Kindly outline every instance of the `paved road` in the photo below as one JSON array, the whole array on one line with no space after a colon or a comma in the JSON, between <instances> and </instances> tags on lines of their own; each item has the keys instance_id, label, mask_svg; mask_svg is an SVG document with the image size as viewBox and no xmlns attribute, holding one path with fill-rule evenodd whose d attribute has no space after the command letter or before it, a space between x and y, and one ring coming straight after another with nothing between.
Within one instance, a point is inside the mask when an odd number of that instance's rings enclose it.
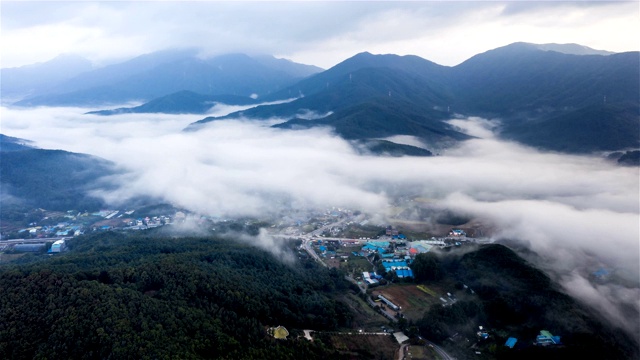
<instances>
[{"instance_id":1,"label":"paved road","mask_svg":"<svg viewBox=\"0 0 640 360\"><path fill-rule=\"evenodd\" d=\"M54 238L48 238L26 239L18 239L0 240L0 244L13 244L32 243L42 243L54 241L61 240L65 239L65 237L56 237Z\"/></svg>"},{"instance_id":2,"label":"paved road","mask_svg":"<svg viewBox=\"0 0 640 360\"><path fill-rule=\"evenodd\" d=\"M396 357L397 359L398 360L404 360L406 356L407 352L407 347L411 345L408 344L402 344L399 349Z\"/></svg>"},{"instance_id":3,"label":"paved road","mask_svg":"<svg viewBox=\"0 0 640 360\"><path fill-rule=\"evenodd\" d=\"M324 266L327 267L329 266L323 261L322 260L318 254L316 253L311 244L312 240L311 238L305 238L307 239L303 239L303 247L312 257L313 258Z\"/></svg>"},{"instance_id":4,"label":"paved road","mask_svg":"<svg viewBox=\"0 0 640 360\"><path fill-rule=\"evenodd\" d=\"M425 339L425 341L427 344L427 346L429 346L433 348L443 360L456 360L454 359L456 358L452 357L441 348L434 343L430 341Z\"/></svg>"}]
</instances>

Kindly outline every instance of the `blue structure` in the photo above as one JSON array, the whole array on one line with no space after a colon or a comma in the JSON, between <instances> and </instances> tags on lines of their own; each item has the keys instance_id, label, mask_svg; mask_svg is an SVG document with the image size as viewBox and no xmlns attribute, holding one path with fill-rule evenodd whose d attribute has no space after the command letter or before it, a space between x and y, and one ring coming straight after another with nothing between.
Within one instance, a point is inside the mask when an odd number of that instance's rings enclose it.
<instances>
[{"instance_id":1,"label":"blue structure","mask_svg":"<svg viewBox=\"0 0 640 360\"><path fill-rule=\"evenodd\" d=\"M510 348L513 348L516 343L517 343L517 339L512 337L509 337L504 345Z\"/></svg>"},{"instance_id":2,"label":"blue structure","mask_svg":"<svg viewBox=\"0 0 640 360\"><path fill-rule=\"evenodd\" d=\"M58 253L64 250L65 248L65 241L63 240L59 240L55 242L54 242L48 252L51 253Z\"/></svg>"},{"instance_id":3,"label":"blue structure","mask_svg":"<svg viewBox=\"0 0 640 360\"><path fill-rule=\"evenodd\" d=\"M362 250L367 250L373 252L377 252L381 254L387 253L386 252L386 248L378 247L372 244L369 244L369 243L362 247Z\"/></svg>"},{"instance_id":4,"label":"blue structure","mask_svg":"<svg viewBox=\"0 0 640 360\"><path fill-rule=\"evenodd\" d=\"M412 270L407 268L408 269L397 269L395 270L396 274L399 278L413 277L413 273Z\"/></svg>"},{"instance_id":5,"label":"blue structure","mask_svg":"<svg viewBox=\"0 0 640 360\"><path fill-rule=\"evenodd\" d=\"M406 261L402 260L383 260L382 264L385 268L386 272L392 270L392 268L397 267L408 267L408 265Z\"/></svg>"},{"instance_id":6,"label":"blue structure","mask_svg":"<svg viewBox=\"0 0 640 360\"><path fill-rule=\"evenodd\" d=\"M389 247L390 243L391 242L385 241L370 241L366 244L368 245L372 245L376 247L380 247L385 248Z\"/></svg>"},{"instance_id":7,"label":"blue structure","mask_svg":"<svg viewBox=\"0 0 640 360\"><path fill-rule=\"evenodd\" d=\"M327 248L324 246L319 246L319 250L324 253L325 252L327 251Z\"/></svg>"}]
</instances>

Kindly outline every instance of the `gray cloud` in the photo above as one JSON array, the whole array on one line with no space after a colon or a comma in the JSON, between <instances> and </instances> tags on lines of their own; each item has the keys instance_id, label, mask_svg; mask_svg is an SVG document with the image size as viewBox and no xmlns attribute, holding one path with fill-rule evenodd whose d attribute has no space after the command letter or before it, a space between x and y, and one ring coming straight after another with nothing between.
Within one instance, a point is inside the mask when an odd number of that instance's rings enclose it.
<instances>
[{"instance_id":1,"label":"gray cloud","mask_svg":"<svg viewBox=\"0 0 640 360\"><path fill-rule=\"evenodd\" d=\"M102 63L167 48L184 47L201 47L205 55L233 52L268 53L324 67L329 67L358 52L413 54L447 65L454 65L477 53L517 41L550 42L573 42L607 50L619 51L637 49L637 44L624 35L637 28L637 9L633 3L563 2L560 6L554 2L362 2L197 2L1 2L3 68L47 60L61 53L75 52Z\"/></svg>"}]
</instances>

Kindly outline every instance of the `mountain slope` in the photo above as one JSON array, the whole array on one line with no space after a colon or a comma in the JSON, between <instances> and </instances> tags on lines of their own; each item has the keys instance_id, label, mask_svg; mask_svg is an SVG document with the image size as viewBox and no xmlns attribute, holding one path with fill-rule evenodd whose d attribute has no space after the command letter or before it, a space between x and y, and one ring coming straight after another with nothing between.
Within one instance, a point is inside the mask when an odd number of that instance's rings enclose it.
<instances>
[{"instance_id":1,"label":"mountain slope","mask_svg":"<svg viewBox=\"0 0 640 360\"><path fill-rule=\"evenodd\" d=\"M431 86L444 83L448 68L413 55L401 56L391 54L383 55L375 55L365 52L351 57L329 69L301 81L281 91L269 96L268 99L275 100L301 96L307 96L319 93L331 89L338 84L344 83L347 78L350 83L359 83L361 76L367 76L363 69L390 70L398 70L412 78L417 78L421 80L430 82Z\"/></svg>"},{"instance_id":2,"label":"mountain slope","mask_svg":"<svg viewBox=\"0 0 640 360\"><path fill-rule=\"evenodd\" d=\"M552 116L525 121L508 123L503 126L502 136L533 146L551 150L574 153L588 153L596 151L609 151L640 147L640 124L637 106L626 105L597 104L572 111L568 111Z\"/></svg>"},{"instance_id":3,"label":"mountain slope","mask_svg":"<svg viewBox=\"0 0 640 360\"><path fill-rule=\"evenodd\" d=\"M7 136L3 134L0 134L0 152L13 151L17 151L30 149L34 149L34 147L30 145L31 141L23 139Z\"/></svg>"},{"instance_id":4,"label":"mountain slope","mask_svg":"<svg viewBox=\"0 0 640 360\"><path fill-rule=\"evenodd\" d=\"M308 78L274 95L280 97L300 96L294 101L277 105L259 107L230 115L225 118L282 118L287 120L277 128L306 128L314 126L332 126L339 135L349 139L371 139L379 136L402 135L415 135L432 144L452 144L465 138L460 134L455 134L441 121L457 114L501 119L503 136L544 149L583 153L606 150L621 150L639 146L640 100L640 57L637 52L610 54L572 44L537 44L516 43L477 55L455 67L444 67L413 56L359 54L326 71ZM207 118L196 123L201 124L219 119ZM311 112L315 114L316 120L302 115Z\"/></svg>"},{"instance_id":5,"label":"mountain slope","mask_svg":"<svg viewBox=\"0 0 640 360\"><path fill-rule=\"evenodd\" d=\"M566 44L549 43L545 44L529 44L540 50L547 51L553 51L566 54L579 55L610 55L615 53L613 52L601 50L598 50L585 46L578 44L572 43Z\"/></svg>"},{"instance_id":6,"label":"mountain slope","mask_svg":"<svg viewBox=\"0 0 640 360\"><path fill-rule=\"evenodd\" d=\"M142 105L128 108L120 108L109 110L92 111L87 114L108 115L122 114L129 113L155 113L178 114L204 114L216 103L222 103L228 105L248 105L256 103L256 100L249 97L230 95L205 95L185 90L154 99Z\"/></svg>"},{"instance_id":7,"label":"mountain slope","mask_svg":"<svg viewBox=\"0 0 640 360\"><path fill-rule=\"evenodd\" d=\"M264 119L275 117L283 118L288 121L274 127L295 129L319 126L332 126L336 133L347 139L358 140L382 138L394 135L413 135L419 137L436 149L445 144L451 144L470 137L456 131L449 125L441 121L449 118L449 114L445 110L449 94L436 82L424 74L418 77L415 73L417 67L415 57L410 57L408 71L400 70L407 57L380 56L381 66L370 67L376 57L369 54L356 56L363 57L367 60L361 64L365 68L355 69L352 60L345 61L346 65L340 65L335 68L314 76L299 83L301 89L305 89L312 93L294 101L281 104L258 107L231 114L223 119L243 118ZM221 119L210 117L193 124L189 129L194 129L208 122ZM423 60L423 68L433 68L432 63ZM390 60L397 60L400 64L388 67ZM333 79L332 84L319 86L327 79ZM304 114L315 114L310 118ZM341 70L344 66L349 72Z\"/></svg>"},{"instance_id":8,"label":"mountain slope","mask_svg":"<svg viewBox=\"0 0 640 360\"><path fill-rule=\"evenodd\" d=\"M570 108L576 109L581 107L603 103L605 96L607 103L637 103L640 95L639 84L637 80L640 75L640 60L637 52L615 54L606 56L596 55L577 55L565 54L553 51L543 51L530 44L516 43L472 57L454 68L450 80L456 98L450 106L457 111L496 114L503 117L528 112L552 111Z\"/></svg>"},{"instance_id":9,"label":"mountain slope","mask_svg":"<svg viewBox=\"0 0 640 360\"><path fill-rule=\"evenodd\" d=\"M104 176L110 175L116 172L113 164L105 160L88 155L56 150L35 149L31 148L15 151L6 151L3 145L3 150L0 154L2 158L0 165L0 181L3 200L8 199L12 201L3 202L3 211L12 206L35 208L45 208L50 210L87 209L95 210L104 205L102 201L89 195L90 190L105 186L100 180Z\"/></svg>"}]
</instances>

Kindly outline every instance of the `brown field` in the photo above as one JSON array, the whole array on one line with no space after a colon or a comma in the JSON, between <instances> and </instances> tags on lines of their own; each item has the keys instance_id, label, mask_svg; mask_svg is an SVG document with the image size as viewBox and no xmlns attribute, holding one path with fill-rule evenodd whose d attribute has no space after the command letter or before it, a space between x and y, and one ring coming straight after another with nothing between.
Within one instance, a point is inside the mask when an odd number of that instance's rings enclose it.
<instances>
[{"instance_id":1,"label":"brown field","mask_svg":"<svg viewBox=\"0 0 640 360\"><path fill-rule=\"evenodd\" d=\"M357 358L363 358L393 360L395 356L396 352L399 347L393 336L377 335L347 335L338 334L329 336L332 347L333 347L346 355L351 354Z\"/></svg>"},{"instance_id":2,"label":"brown field","mask_svg":"<svg viewBox=\"0 0 640 360\"><path fill-rule=\"evenodd\" d=\"M323 260L327 265L330 268L339 268L341 262L344 262L344 260L337 258L332 259L328 257L327 258L323 258Z\"/></svg>"},{"instance_id":3,"label":"brown field","mask_svg":"<svg viewBox=\"0 0 640 360\"><path fill-rule=\"evenodd\" d=\"M412 320L419 320L429 308L435 304L440 304L439 296L435 297L424 292L417 288L416 284L396 284L390 286L373 290L372 294L377 297L377 295L381 294L401 307L403 312L406 317ZM446 294L437 286L429 285L428 288L438 294Z\"/></svg>"}]
</instances>

